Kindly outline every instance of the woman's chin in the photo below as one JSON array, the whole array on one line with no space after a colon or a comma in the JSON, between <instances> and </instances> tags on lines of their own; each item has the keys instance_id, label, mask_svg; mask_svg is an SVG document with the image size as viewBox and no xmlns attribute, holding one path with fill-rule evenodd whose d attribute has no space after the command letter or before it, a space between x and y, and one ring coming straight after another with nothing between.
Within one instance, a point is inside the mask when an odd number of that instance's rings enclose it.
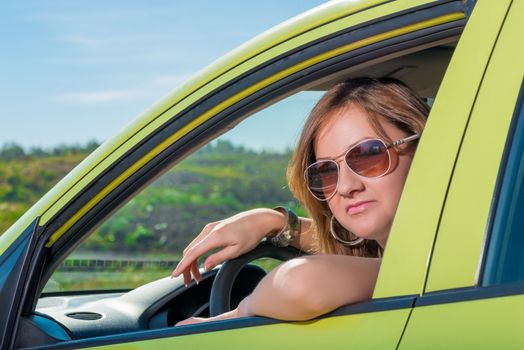
<instances>
[{"instance_id":1,"label":"woman's chin","mask_svg":"<svg viewBox=\"0 0 524 350\"><path fill-rule=\"evenodd\" d=\"M371 221L369 222L362 222L357 225L351 225L349 230L354 234L362 238L369 240L375 240L380 241L384 239L386 230L382 227L376 225L376 221Z\"/></svg>"}]
</instances>

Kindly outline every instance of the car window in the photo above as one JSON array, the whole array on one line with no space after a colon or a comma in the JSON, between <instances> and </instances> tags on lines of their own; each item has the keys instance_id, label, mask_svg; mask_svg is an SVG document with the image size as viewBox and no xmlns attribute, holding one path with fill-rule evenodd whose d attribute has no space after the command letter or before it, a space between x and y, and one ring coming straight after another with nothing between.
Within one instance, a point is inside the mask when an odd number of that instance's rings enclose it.
<instances>
[{"instance_id":1,"label":"car window","mask_svg":"<svg viewBox=\"0 0 524 350\"><path fill-rule=\"evenodd\" d=\"M510 146L504 171L490 240L486 260L483 285L492 285L524 281L524 214L524 106L523 102L524 88L521 89L515 112L514 133Z\"/></svg>"},{"instance_id":2,"label":"car window","mask_svg":"<svg viewBox=\"0 0 524 350\"><path fill-rule=\"evenodd\" d=\"M169 275L176 265L185 247L200 231L206 223L218 220L255 207L271 207L278 204L290 206L300 213L305 214L298 206L287 187L285 175L286 167L299 132L308 113L322 93L316 91L304 91L289 97L265 109L246 119L230 131L206 145L168 171L122 207L90 235L61 265L54 273L43 292L90 290L129 289ZM274 266L275 262L265 260L258 263L268 269Z\"/></svg>"},{"instance_id":3,"label":"car window","mask_svg":"<svg viewBox=\"0 0 524 350\"><path fill-rule=\"evenodd\" d=\"M248 117L231 130L211 142L180 162L126 203L101 225L60 264L46 284L43 293L86 290L128 290L169 275L181 257L183 250L207 223L228 217L244 210L259 207L289 206L300 215L306 215L287 188L285 173L295 143L307 115L326 88L346 78L364 74L380 75L395 66L404 66L408 63L420 68L435 66L435 72L430 76L418 75L413 72L403 72L398 77L415 88L430 106L435 99L439 86L456 44L454 38L435 46L406 54L375 65L371 64L362 72L343 71L307 86L308 90L296 93ZM264 260L257 263L268 270L279 262Z\"/></svg>"}]
</instances>

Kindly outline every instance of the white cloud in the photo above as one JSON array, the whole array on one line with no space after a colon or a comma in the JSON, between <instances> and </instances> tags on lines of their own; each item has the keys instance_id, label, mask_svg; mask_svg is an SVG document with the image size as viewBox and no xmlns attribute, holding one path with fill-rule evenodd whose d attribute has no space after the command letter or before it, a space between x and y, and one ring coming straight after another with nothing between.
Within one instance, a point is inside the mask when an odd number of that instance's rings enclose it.
<instances>
[{"instance_id":1,"label":"white cloud","mask_svg":"<svg viewBox=\"0 0 524 350\"><path fill-rule=\"evenodd\" d=\"M34 13L27 14L19 17L21 20L29 22L46 23L54 23L61 22L78 24L79 23L106 22L113 23L116 21L128 21L143 18L158 17L166 14L167 10L157 9L146 9L124 10L120 9L117 11L108 10L104 11L93 11L89 12L85 11L81 12L77 11L69 11Z\"/></svg>"},{"instance_id":2,"label":"white cloud","mask_svg":"<svg viewBox=\"0 0 524 350\"><path fill-rule=\"evenodd\" d=\"M127 50L109 49L107 44L105 48L98 48L93 40L91 47L83 55L73 54L62 55L48 58L47 62L56 65L88 65L127 64L141 64L148 63L155 64L176 63L180 64L190 60L186 57L182 57L177 50L169 50L152 52L146 47L135 45L132 50L126 49ZM200 64L205 65L205 62Z\"/></svg>"},{"instance_id":3,"label":"white cloud","mask_svg":"<svg viewBox=\"0 0 524 350\"><path fill-rule=\"evenodd\" d=\"M127 47L139 44L145 45L149 45L160 42L161 38L157 36L141 35L109 36L105 36L99 35L100 36L86 35L68 35L55 38L56 41L63 42L89 48L95 48L119 45Z\"/></svg>"},{"instance_id":4,"label":"white cloud","mask_svg":"<svg viewBox=\"0 0 524 350\"><path fill-rule=\"evenodd\" d=\"M63 94L58 96L57 99L60 102L76 104L90 104L94 103L115 102L132 101L145 96L144 92L136 90L105 90L101 91L83 92Z\"/></svg>"},{"instance_id":5,"label":"white cloud","mask_svg":"<svg viewBox=\"0 0 524 350\"><path fill-rule=\"evenodd\" d=\"M130 101L134 102L138 99L149 99L153 96L161 96L187 80L192 75L188 73L183 74L163 75L152 79L140 89L124 89L102 90L66 93L56 96L56 101L68 104L88 104L103 103L126 102Z\"/></svg>"}]
</instances>

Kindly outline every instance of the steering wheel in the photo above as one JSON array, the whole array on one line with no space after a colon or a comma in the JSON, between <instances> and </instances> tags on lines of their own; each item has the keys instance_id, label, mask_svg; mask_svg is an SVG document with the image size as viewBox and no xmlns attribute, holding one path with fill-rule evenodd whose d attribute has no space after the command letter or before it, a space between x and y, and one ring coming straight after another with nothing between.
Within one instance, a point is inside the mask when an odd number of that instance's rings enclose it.
<instances>
[{"instance_id":1,"label":"steering wheel","mask_svg":"<svg viewBox=\"0 0 524 350\"><path fill-rule=\"evenodd\" d=\"M224 262L221 266L213 281L210 295L209 312L211 317L215 316L231 310L230 302L233 284L239 272L250 262L259 258L266 257L273 258L279 260L284 261L306 254L300 250L290 246L283 248L275 246L267 242L262 242L254 249L249 252L234 259Z\"/></svg>"}]
</instances>

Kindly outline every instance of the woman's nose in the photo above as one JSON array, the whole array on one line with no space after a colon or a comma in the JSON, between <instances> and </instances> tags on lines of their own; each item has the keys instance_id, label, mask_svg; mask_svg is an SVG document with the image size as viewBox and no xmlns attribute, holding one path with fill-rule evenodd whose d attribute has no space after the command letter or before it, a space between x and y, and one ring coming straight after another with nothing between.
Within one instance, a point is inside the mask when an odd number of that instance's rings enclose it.
<instances>
[{"instance_id":1,"label":"woman's nose","mask_svg":"<svg viewBox=\"0 0 524 350\"><path fill-rule=\"evenodd\" d=\"M351 170L349 168L343 161L339 166L339 177L338 182L337 191L341 196L350 197L356 192L361 192L364 188L364 184L361 177L356 174Z\"/></svg>"}]
</instances>

